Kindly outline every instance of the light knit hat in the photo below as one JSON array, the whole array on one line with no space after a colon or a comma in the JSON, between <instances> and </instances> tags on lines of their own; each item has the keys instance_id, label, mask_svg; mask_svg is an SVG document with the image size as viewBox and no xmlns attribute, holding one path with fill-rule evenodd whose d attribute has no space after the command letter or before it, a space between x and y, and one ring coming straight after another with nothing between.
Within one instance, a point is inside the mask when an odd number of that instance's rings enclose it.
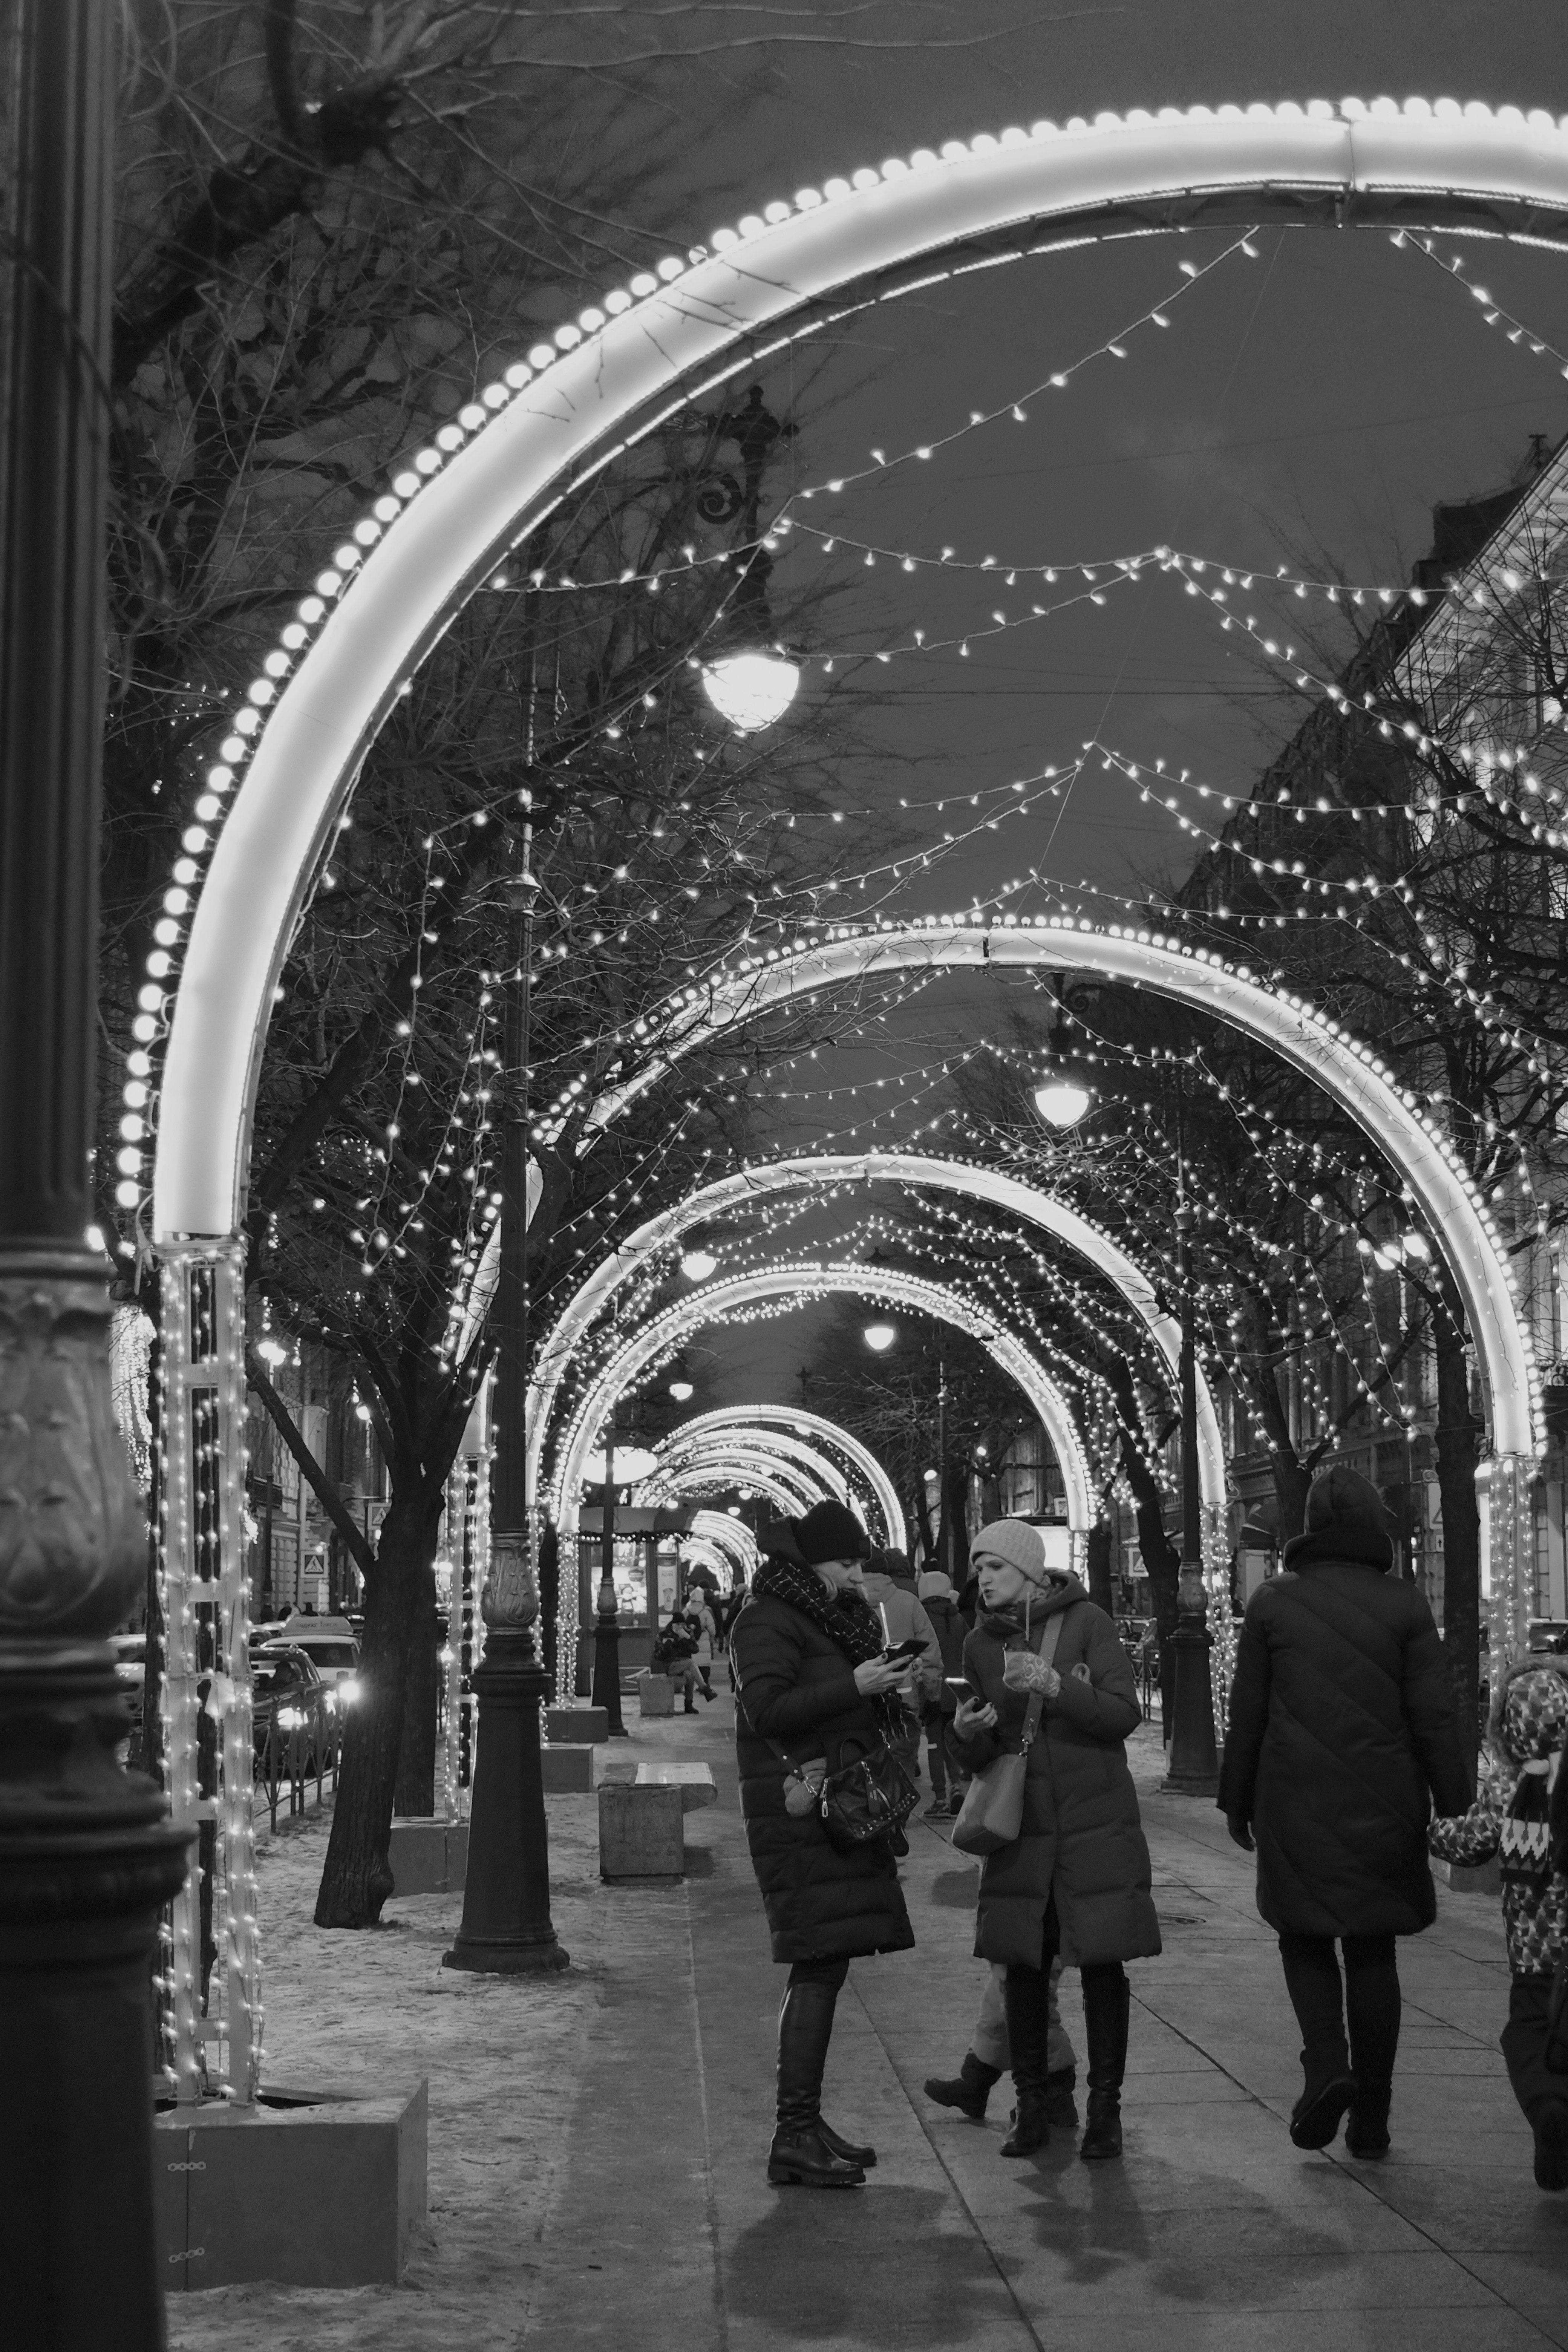
<instances>
[{"instance_id":1,"label":"light knit hat","mask_svg":"<svg viewBox=\"0 0 1568 2352\"><path fill-rule=\"evenodd\" d=\"M1048 1574L1043 1539L1036 1528L1020 1519L1007 1518L990 1523L974 1536L970 1546L972 1561L977 1561L982 1555L988 1555L1017 1569L1035 1584L1043 1583Z\"/></svg>"}]
</instances>

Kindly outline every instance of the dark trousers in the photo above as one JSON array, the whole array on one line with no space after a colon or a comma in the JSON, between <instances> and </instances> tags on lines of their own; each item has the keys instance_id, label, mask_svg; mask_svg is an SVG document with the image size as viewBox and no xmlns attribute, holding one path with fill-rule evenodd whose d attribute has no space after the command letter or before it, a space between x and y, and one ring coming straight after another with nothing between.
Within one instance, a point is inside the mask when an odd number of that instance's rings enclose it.
<instances>
[{"instance_id":1,"label":"dark trousers","mask_svg":"<svg viewBox=\"0 0 1568 2352\"><path fill-rule=\"evenodd\" d=\"M797 1986L807 1983L823 1985L837 1993L847 1980L849 1966L848 1958L802 1959L792 1964L786 1984L786 1992Z\"/></svg>"},{"instance_id":2,"label":"dark trousers","mask_svg":"<svg viewBox=\"0 0 1568 2352\"><path fill-rule=\"evenodd\" d=\"M1059 1956L1060 1928L1053 1890L1048 1898L1045 1917L1040 1964L1036 1968L1008 1961L1005 1968L1005 1985L1008 1992L1007 2013L1011 2033L1018 1997L1032 1991L1037 2003L1040 2020L1039 2039L1042 2051L1048 2046L1050 2017L1052 1969ZM1079 1973L1085 1995L1086 2019L1090 2016L1093 1986L1121 1985L1126 1975L1121 1961L1080 1965Z\"/></svg>"},{"instance_id":3,"label":"dark trousers","mask_svg":"<svg viewBox=\"0 0 1568 2352\"><path fill-rule=\"evenodd\" d=\"M1400 2031L1401 1998L1394 1936L1346 1936L1341 1939L1344 1963L1342 1982L1333 1937L1284 1933L1279 1937L1288 1991L1301 2032L1309 2074L1328 2075L1346 2065L1346 2024L1349 2029L1348 2062L1359 2083L1381 2089L1391 2082Z\"/></svg>"},{"instance_id":4,"label":"dark trousers","mask_svg":"<svg viewBox=\"0 0 1568 2352\"><path fill-rule=\"evenodd\" d=\"M1510 1980L1510 2015L1500 2039L1510 2083L1521 2108L1532 2125L1542 2103L1549 2099L1568 2102L1568 2073L1550 2069L1545 2065L1548 2007L1553 1980L1550 1975L1515 1976Z\"/></svg>"},{"instance_id":5,"label":"dark trousers","mask_svg":"<svg viewBox=\"0 0 1568 2352\"><path fill-rule=\"evenodd\" d=\"M945 1794L947 1758L944 1742L945 1719L938 1709L932 1708L925 1714L923 1720L927 1742L927 1761L933 1798L941 1798Z\"/></svg>"}]
</instances>

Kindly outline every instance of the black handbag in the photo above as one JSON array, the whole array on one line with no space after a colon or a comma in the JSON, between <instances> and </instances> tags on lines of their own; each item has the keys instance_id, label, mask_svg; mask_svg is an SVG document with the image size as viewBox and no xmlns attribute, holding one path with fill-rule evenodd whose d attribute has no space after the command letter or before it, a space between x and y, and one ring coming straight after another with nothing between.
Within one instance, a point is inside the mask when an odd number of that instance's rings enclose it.
<instances>
[{"instance_id":1,"label":"black handbag","mask_svg":"<svg viewBox=\"0 0 1568 2352\"><path fill-rule=\"evenodd\" d=\"M828 1841L841 1853L871 1850L900 1841L902 1824L918 1803L918 1787L884 1742L851 1759L824 1780L817 1804ZM840 1750L841 1759L855 1742L847 1739Z\"/></svg>"}]
</instances>

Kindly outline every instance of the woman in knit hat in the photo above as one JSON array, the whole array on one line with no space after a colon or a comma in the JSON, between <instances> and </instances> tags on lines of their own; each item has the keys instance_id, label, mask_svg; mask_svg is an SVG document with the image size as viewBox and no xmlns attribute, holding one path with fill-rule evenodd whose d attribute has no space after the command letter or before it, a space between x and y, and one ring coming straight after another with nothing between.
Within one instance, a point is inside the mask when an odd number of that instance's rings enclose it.
<instances>
[{"instance_id":1,"label":"woman in knit hat","mask_svg":"<svg viewBox=\"0 0 1568 2352\"><path fill-rule=\"evenodd\" d=\"M826 1499L803 1517L763 1528L759 1540L765 1558L730 1634L742 1816L772 1937L773 1958L791 1968L779 2020L776 2124L767 2177L777 2185L861 2186L876 2150L840 2138L821 2118L821 2088L837 2000L851 1958L910 1948L914 1941L891 1848L882 1843L842 1852L829 1842L816 1799L825 1776L838 1771L846 1747L853 1759L883 1746L900 1727L914 1661L884 1658L884 1630L858 1588L868 1545L863 1528L844 1505Z\"/></svg>"},{"instance_id":2,"label":"woman in knit hat","mask_svg":"<svg viewBox=\"0 0 1568 2352\"><path fill-rule=\"evenodd\" d=\"M1123 1742L1142 1718L1131 1670L1110 1618L1090 1601L1076 1575L1048 1569L1039 1532L1021 1520L1002 1520L983 1528L971 1545L981 1609L964 1647L964 1675L977 1696L960 1705L952 1737L967 1768L975 1771L1023 1746L1031 1697L1041 1698L1037 1732L1027 1752L1022 1828L1018 1839L987 1856L982 1872L975 1946L978 1956L1005 1966L1005 2003L1017 2111L1003 2155L1022 2158L1047 2144L1047 2080L1051 1967L1057 1956L1080 1969L1088 2051L1088 2116L1079 2152L1084 2158L1114 2158L1121 2154L1121 2097L1127 2050L1130 1995L1123 1962L1161 1951L1150 1862Z\"/></svg>"},{"instance_id":3,"label":"woman in knit hat","mask_svg":"<svg viewBox=\"0 0 1568 2352\"><path fill-rule=\"evenodd\" d=\"M1429 1814L1458 1815L1470 1803L1472 1780L1460 1748L1450 1680L1430 1608L1415 1586L1389 1575L1394 1554L1381 1495L1367 1479L1342 1464L1319 1475L1308 1494L1305 1533L1286 1544L1283 1572L1253 1594L1239 1638L1217 1801L1236 1843L1258 1854L1258 1910L1279 1937L1288 1991L1301 2031L1304 2087L1291 2115L1290 2139L1301 2148L1327 2147L1349 2110L1345 2144L1352 2156L1374 2158L1388 2150L1392 2075L1402 2013L1394 1938L1422 1931L1437 1915L1425 1839Z\"/></svg>"},{"instance_id":4,"label":"woman in knit hat","mask_svg":"<svg viewBox=\"0 0 1568 2352\"><path fill-rule=\"evenodd\" d=\"M1568 2015L1561 2018L1554 2034L1550 2012L1554 1977L1568 1957L1568 1771L1564 1771L1564 1746L1568 1737L1568 1658L1532 1656L1513 1668L1501 1685L1494 1717L1496 1759L1484 1773L1476 1803L1465 1816L1434 1822L1426 1834L1429 1850L1452 1864L1471 1864L1499 1857L1511 1982L1509 2020L1500 2038L1512 2088L1534 2136L1534 2178L1548 2192L1568 2190Z\"/></svg>"}]
</instances>

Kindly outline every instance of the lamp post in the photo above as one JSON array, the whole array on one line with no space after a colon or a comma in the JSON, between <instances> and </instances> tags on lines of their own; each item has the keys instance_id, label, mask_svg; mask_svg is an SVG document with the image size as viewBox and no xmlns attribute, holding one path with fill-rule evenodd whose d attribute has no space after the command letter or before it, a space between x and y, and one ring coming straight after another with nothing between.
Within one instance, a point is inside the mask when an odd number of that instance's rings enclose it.
<instances>
[{"instance_id":1,"label":"lamp post","mask_svg":"<svg viewBox=\"0 0 1568 2352\"><path fill-rule=\"evenodd\" d=\"M620 1704L618 1601L614 1575L616 1506L615 1468L615 1410L613 1406L604 1431L603 1540L600 1581L596 1601L591 1705L605 1708L611 1735L626 1736Z\"/></svg>"},{"instance_id":2,"label":"lamp post","mask_svg":"<svg viewBox=\"0 0 1568 2352\"><path fill-rule=\"evenodd\" d=\"M551 1921L548 1847L541 1751L541 1707L550 1694L550 1680L536 1654L532 1629L539 1614L526 1437L529 1334L528 1174L532 918L538 886L531 869L532 824L524 823L521 867L512 878L504 1045L511 1099L503 1136L501 1241L494 1306L497 1329L490 1560L481 1602L487 1633L484 1658L472 1677L479 1717L462 1924L443 1965L478 1972L518 1973L555 1970L569 1965Z\"/></svg>"},{"instance_id":3,"label":"lamp post","mask_svg":"<svg viewBox=\"0 0 1568 2352\"><path fill-rule=\"evenodd\" d=\"M949 1460L948 1455L949 1397L944 1356L939 1356L938 1430L938 1491L939 1524L937 1565L939 1571L952 1580L952 1558Z\"/></svg>"},{"instance_id":4,"label":"lamp post","mask_svg":"<svg viewBox=\"0 0 1568 2352\"><path fill-rule=\"evenodd\" d=\"M6 233L0 259L0 2181L7 2340L68 2352L111 2345L142 2352L163 2345L162 2269L154 2243L149 1981L160 1911L182 1885L187 1841L152 1780L121 1770L114 1751L130 1727L108 1636L128 1615L145 1576L146 1535L110 1410L105 1260L87 1241L93 1129L100 733L102 717L115 13L110 0L16 0L6 17Z\"/></svg>"},{"instance_id":5,"label":"lamp post","mask_svg":"<svg viewBox=\"0 0 1568 2352\"><path fill-rule=\"evenodd\" d=\"M1191 1259L1191 1234L1196 1218L1186 1194L1184 1158L1178 1140L1178 1203L1174 1221L1181 1313L1180 1389L1182 1497L1182 1553L1178 1582L1178 1623L1173 1638L1173 1722L1165 1788L1176 1793L1214 1796L1219 1783L1202 1549L1202 1512L1197 1449L1195 1317Z\"/></svg>"}]
</instances>

